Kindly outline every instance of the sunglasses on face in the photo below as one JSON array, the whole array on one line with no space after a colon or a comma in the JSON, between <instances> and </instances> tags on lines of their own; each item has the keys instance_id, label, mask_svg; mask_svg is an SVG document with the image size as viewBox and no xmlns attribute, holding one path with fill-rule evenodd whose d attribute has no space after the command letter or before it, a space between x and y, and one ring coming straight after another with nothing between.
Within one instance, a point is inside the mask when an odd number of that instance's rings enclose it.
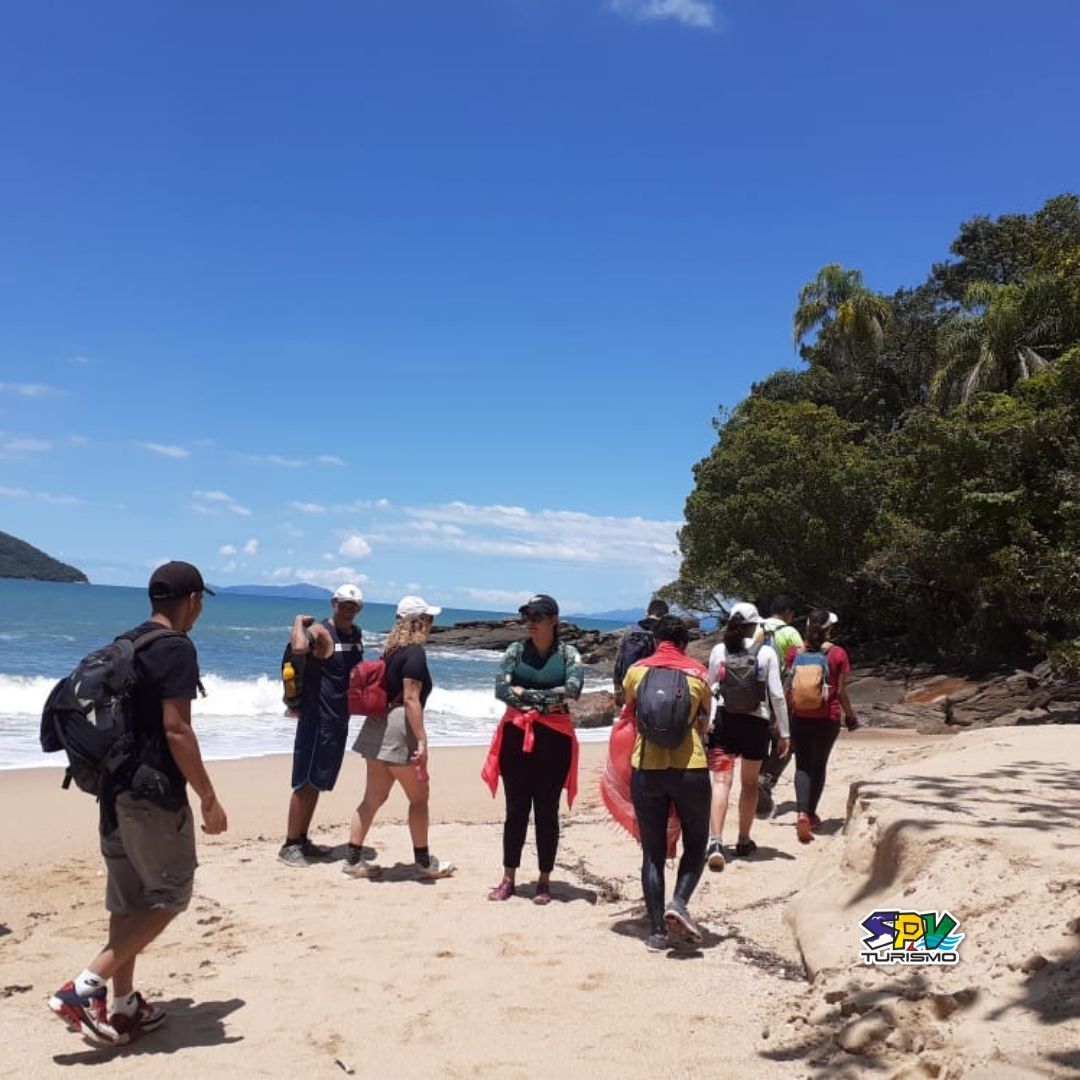
<instances>
[{"instance_id":1,"label":"sunglasses on face","mask_svg":"<svg viewBox=\"0 0 1080 1080\"><path fill-rule=\"evenodd\" d=\"M533 614L527 614L522 616L522 622L525 624L535 624L540 623L551 617L548 616Z\"/></svg>"}]
</instances>

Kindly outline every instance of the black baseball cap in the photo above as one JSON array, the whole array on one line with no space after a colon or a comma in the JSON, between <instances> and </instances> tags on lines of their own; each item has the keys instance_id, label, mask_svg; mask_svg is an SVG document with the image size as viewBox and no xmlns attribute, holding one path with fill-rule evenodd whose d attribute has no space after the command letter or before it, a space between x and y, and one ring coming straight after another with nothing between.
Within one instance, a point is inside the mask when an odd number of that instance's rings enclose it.
<instances>
[{"instance_id":1,"label":"black baseball cap","mask_svg":"<svg viewBox=\"0 0 1080 1080\"><path fill-rule=\"evenodd\" d=\"M170 561L157 568L151 576L148 588L150 600L183 598L197 592L215 595L213 591L206 586L199 570L192 564L182 561Z\"/></svg>"},{"instance_id":2,"label":"black baseball cap","mask_svg":"<svg viewBox=\"0 0 1080 1080\"><path fill-rule=\"evenodd\" d=\"M551 596L544 594L537 594L530 597L524 604L519 607L519 614L523 615L530 614L542 617L558 617L559 613L558 604Z\"/></svg>"}]
</instances>

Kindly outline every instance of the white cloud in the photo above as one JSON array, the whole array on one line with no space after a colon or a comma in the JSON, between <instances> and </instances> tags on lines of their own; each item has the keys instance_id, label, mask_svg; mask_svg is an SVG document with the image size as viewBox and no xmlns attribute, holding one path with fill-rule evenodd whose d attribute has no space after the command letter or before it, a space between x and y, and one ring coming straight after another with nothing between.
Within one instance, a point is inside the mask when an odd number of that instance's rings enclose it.
<instances>
[{"instance_id":1,"label":"white cloud","mask_svg":"<svg viewBox=\"0 0 1080 1080\"><path fill-rule=\"evenodd\" d=\"M344 461L335 455L324 454L317 457L316 461L320 464L335 466L344 466Z\"/></svg>"},{"instance_id":2,"label":"white cloud","mask_svg":"<svg viewBox=\"0 0 1080 1080\"><path fill-rule=\"evenodd\" d=\"M0 383L0 393L7 393L29 398L58 395L59 391L52 387L43 384L27 383Z\"/></svg>"},{"instance_id":3,"label":"white cloud","mask_svg":"<svg viewBox=\"0 0 1080 1080\"><path fill-rule=\"evenodd\" d=\"M194 512L205 515L212 514L224 510L240 516L251 516L252 510L240 504L230 495L222 491L214 490L208 491L196 490L191 493L194 500L196 500L192 507Z\"/></svg>"},{"instance_id":4,"label":"white cloud","mask_svg":"<svg viewBox=\"0 0 1080 1080\"><path fill-rule=\"evenodd\" d=\"M714 4L708 0L608 0L608 6L614 13L636 21L656 21L670 19L690 27L705 29L712 29L717 26L718 20Z\"/></svg>"},{"instance_id":5,"label":"white cloud","mask_svg":"<svg viewBox=\"0 0 1080 1080\"><path fill-rule=\"evenodd\" d=\"M135 444L141 448L156 454L174 459L184 459L190 457L190 451L183 447L175 445L163 444L152 442L138 442Z\"/></svg>"},{"instance_id":6,"label":"white cloud","mask_svg":"<svg viewBox=\"0 0 1080 1080\"><path fill-rule=\"evenodd\" d=\"M363 559L369 557L372 553L372 548L365 538L359 534L352 534L343 541L338 552L341 556L352 559Z\"/></svg>"},{"instance_id":7,"label":"white cloud","mask_svg":"<svg viewBox=\"0 0 1080 1080\"><path fill-rule=\"evenodd\" d=\"M510 611L515 610L533 594L530 590L505 590L481 588L461 587L458 591L470 600L495 607L496 609Z\"/></svg>"},{"instance_id":8,"label":"white cloud","mask_svg":"<svg viewBox=\"0 0 1080 1080\"><path fill-rule=\"evenodd\" d=\"M243 553L248 556L254 556L258 553L259 547L259 540L256 538L251 538L245 542L242 549Z\"/></svg>"},{"instance_id":9,"label":"white cloud","mask_svg":"<svg viewBox=\"0 0 1080 1080\"><path fill-rule=\"evenodd\" d=\"M633 566L644 572L661 572L674 576L677 566L676 535L680 522L651 520L638 517L601 517L573 511L544 510L536 512L520 507L498 505L480 506L455 502L432 507L404 507L404 513L413 520L408 528L386 530L386 538L404 546L457 551L471 555L572 563Z\"/></svg>"},{"instance_id":10,"label":"white cloud","mask_svg":"<svg viewBox=\"0 0 1080 1080\"><path fill-rule=\"evenodd\" d=\"M226 544L219 548L219 554L228 557L233 557L238 554L238 550L233 544Z\"/></svg>"},{"instance_id":11,"label":"white cloud","mask_svg":"<svg viewBox=\"0 0 1080 1080\"><path fill-rule=\"evenodd\" d=\"M38 501L53 505L85 505L84 500L71 495L56 495L48 492L31 490L20 487L13 487L0 485L0 497L24 500Z\"/></svg>"},{"instance_id":12,"label":"white cloud","mask_svg":"<svg viewBox=\"0 0 1080 1080\"><path fill-rule=\"evenodd\" d=\"M271 581L296 582L305 582L333 589L345 582L349 582L360 585L367 583L368 577L351 567L342 565L332 569L326 569L282 566L269 571L266 575Z\"/></svg>"},{"instance_id":13,"label":"white cloud","mask_svg":"<svg viewBox=\"0 0 1080 1080\"><path fill-rule=\"evenodd\" d=\"M0 457L20 457L30 453L44 452L53 448L51 441L41 439L20 437L10 437L0 434Z\"/></svg>"},{"instance_id":14,"label":"white cloud","mask_svg":"<svg viewBox=\"0 0 1080 1080\"><path fill-rule=\"evenodd\" d=\"M77 434L72 434L67 437L67 441L70 445L77 446L85 446L90 444L90 439L85 436Z\"/></svg>"},{"instance_id":15,"label":"white cloud","mask_svg":"<svg viewBox=\"0 0 1080 1080\"><path fill-rule=\"evenodd\" d=\"M325 514L327 509L324 505L312 502L305 502L293 501L288 505L293 509L306 514Z\"/></svg>"}]
</instances>

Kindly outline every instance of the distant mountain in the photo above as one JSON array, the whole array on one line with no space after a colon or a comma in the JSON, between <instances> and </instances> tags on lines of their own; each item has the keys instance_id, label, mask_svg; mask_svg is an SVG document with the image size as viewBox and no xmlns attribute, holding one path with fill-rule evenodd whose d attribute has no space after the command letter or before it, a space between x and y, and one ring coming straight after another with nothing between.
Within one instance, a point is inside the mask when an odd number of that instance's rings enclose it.
<instances>
[{"instance_id":1,"label":"distant mountain","mask_svg":"<svg viewBox=\"0 0 1080 1080\"><path fill-rule=\"evenodd\" d=\"M562 617L570 621L582 618L601 621L606 621L627 623L636 621L644 616L645 605L638 609L617 609L592 613L579 613Z\"/></svg>"},{"instance_id":2,"label":"distant mountain","mask_svg":"<svg viewBox=\"0 0 1080 1080\"><path fill-rule=\"evenodd\" d=\"M4 532L0 532L0 578L11 578L68 583L88 583L88 579L82 571L55 559L28 543Z\"/></svg>"},{"instance_id":3,"label":"distant mountain","mask_svg":"<svg viewBox=\"0 0 1080 1080\"><path fill-rule=\"evenodd\" d=\"M252 584L246 585L224 586L211 586L216 593L225 594L251 596L262 596L297 599L327 600L333 595L330 590L314 585L303 583L298 583L291 585L273 586Z\"/></svg>"}]
</instances>

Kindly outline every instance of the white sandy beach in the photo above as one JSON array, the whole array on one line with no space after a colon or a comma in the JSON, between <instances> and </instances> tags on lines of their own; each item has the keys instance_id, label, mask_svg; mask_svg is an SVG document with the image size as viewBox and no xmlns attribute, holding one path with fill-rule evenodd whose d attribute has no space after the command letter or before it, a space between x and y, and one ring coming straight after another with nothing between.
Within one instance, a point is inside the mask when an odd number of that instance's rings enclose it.
<instances>
[{"instance_id":1,"label":"white sandy beach","mask_svg":"<svg viewBox=\"0 0 1080 1080\"><path fill-rule=\"evenodd\" d=\"M44 1006L48 993L87 964L103 938L103 875L96 849L96 807L85 794L60 791L58 770L0 773L0 810L6 823L0 890L0 1077L58 1076L58 1065L94 1064L96 1076L338 1076L493 1076L1024 1076L1075 1075L1080 1068L1080 730L1059 727L996 729L940 738L867 730L839 740L823 803L824 835L807 848L796 843L791 797L781 793L777 818L755 824L758 856L704 877L693 907L709 932L701 950L652 955L642 946L638 847L607 818L595 786L604 747L583 746L580 799L565 817L553 905L535 908L523 894L499 905L484 899L499 873L502 796L493 801L478 777L482 751L466 748L433 752L433 852L460 865L453 879L423 884L412 875L403 801L395 794L369 838L389 872L378 882L346 880L335 863L296 871L276 863L289 781L286 756L212 764L212 773L231 820L228 835L201 841L194 904L139 961L137 985L169 1008L168 1024L124 1050L99 1050L65 1029ZM867 968L858 963L861 919L889 904L952 911L965 934L960 963L951 969ZM314 838L339 844L361 785L362 761L350 753L337 791L319 806ZM519 880L530 885L531 846Z\"/></svg>"}]
</instances>

